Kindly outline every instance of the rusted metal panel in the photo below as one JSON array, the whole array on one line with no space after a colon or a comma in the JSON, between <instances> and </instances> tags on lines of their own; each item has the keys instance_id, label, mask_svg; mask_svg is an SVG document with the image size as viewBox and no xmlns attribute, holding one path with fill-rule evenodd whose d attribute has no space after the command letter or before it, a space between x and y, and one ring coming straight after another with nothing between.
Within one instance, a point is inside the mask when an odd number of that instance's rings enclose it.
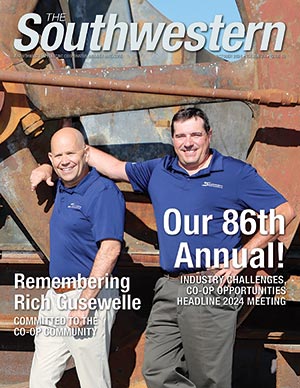
<instances>
[{"instance_id":1,"label":"rusted metal panel","mask_svg":"<svg viewBox=\"0 0 300 388\"><path fill-rule=\"evenodd\" d=\"M300 129L299 125L300 107L289 108L260 106L255 112L251 134L252 142L249 149L249 160L257 169L262 176L286 196L293 206L299 217L300 213L300 182L299 178L300 162ZM256 22L270 20L282 21L288 25L283 52L276 55L271 49L254 59L248 60L254 62L255 70L254 78L256 88L279 88L284 87L299 94L300 80L300 74L296 70L300 61L300 51L295 47L299 34L299 24L297 20L298 11L300 6L300 0L289 2L289 7L275 7L272 1L257 2L254 7L251 0L236 1L246 13L248 20ZM299 223L298 219L292 223L283 240L286 246L289 246Z\"/></svg>"},{"instance_id":2,"label":"rusted metal panel","mask_svg":"<svg viewBox=\"0 0 300 388\"><path fill-rule=\"evenodd\" d=\"M46 212L38 203L36 199L36 194L30 191L29 179L31 171L37 166L32 154L28 148L24 148L14 152L7 158L0 163L0 178L1 194L15 213L25 229L34 239L46 257L49 257L49 230L48 225L51 212Z\"/></svg>"},{"instance_id":3,"label":"rusted metal panel","mask_svg":"<svg viewBox=\"0 0 300 388\"><path fill-rule=\"evenodd\" d=\"M1 246L3 249L2 254L1 252L0 264L22 264L26 263L31 264L43 264L44 262L41 257L41 255L36 252L31 252L21 251L20 253L20 250L10 251Z\"/></svg>"},{"instance_id":4,"label":"rusted metal panel","mask_svg":"<svg viewBox=\"0 0 300 388\"><path fill-rule=\"evenodd\" d=\"M45 290L31 289L20 289L16 290L11 286L1 285L0 288L1 301L0 308L0 331L10 330L14 330L15 327L19 328L24 327L25 331L29 333L29 329L35 327L35 325L26 323L26 324L21 323L20 325L16 318L25 317L29 319L31 318L37 317L39 311L34 311L28 308L23 310L19 309L15 310L15 295L29 295L33 298L40 298L41 294L45 294ZM32 335L34 332L32 330Z\"/></svg>"},{"instance_id":5,"label":"rusted metal panel","mask_svg":"<svg viewBox=\"0 0 300 388\"><path fill-rule=\"evenodd\" d=\"M290 276L286 283L286 290L285 299L291 301L300 302L300 277L295 275L291 275L293 276Z\"/></svg>"},{"instance_id":6,"label":"rusted metal panel","mask_svg":"<svg viewBox=\"0 0 300 388\"><path fill-rule=\"evenodd\" d=\"M277 358L276 359L276 388L300 388L300 345L290 344L265 344L265 348L275 350Z\"/></svg>"},{"instance_id":7,"label":"rusted metal panel","mask_svg":"<svg viewBox=\"0 0 300 388\"><path fill-rule=\"evenodd\" d=\"M9 1L1 0L0 5L2 20L0 28L0 34L1 38L0 45L0 51L4 53L13 60L14 63L18 63L20 60L20 53L14 50L12 43L15 38L21 36L17 28L20 17L24 14L33 11L37 4L39 0L35 0L17 1L18 0Z\"/></svg>"}]
</instances>

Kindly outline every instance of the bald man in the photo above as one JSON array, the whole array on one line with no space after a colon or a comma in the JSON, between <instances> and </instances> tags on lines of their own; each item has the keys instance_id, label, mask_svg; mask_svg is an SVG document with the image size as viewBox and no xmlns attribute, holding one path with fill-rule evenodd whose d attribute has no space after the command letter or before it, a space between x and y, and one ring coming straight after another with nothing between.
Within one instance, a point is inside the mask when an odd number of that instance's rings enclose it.
<instances>
[{"instance_id":1,"label":"bald man","mask_svg":"<svg viewBox=\"0 0 300 388\"><path fill-rule=\"evenodd\" d=\"M68 360L73 356L81 388L111 388L108 360L110 343L110 333L115 319L116 311L110 308L112 300L119 298L118 291L112 286L111 275L119 255L123 237L125 208L123 196L114 183L108 179L103 177L94 169L88 166L89 148L85 143L82 134L74 128L66 127L55 133L51 140L51 150L49 157L58 178L54 207L50 222L50 277L52 281L52 288L48 290L45 300L39 314L39 325L35 339L35 352L30 375L30 388L54 388L62 376ZM107 304L103 308L103 299L107 299Z\"/></svg>"}]
</instances>

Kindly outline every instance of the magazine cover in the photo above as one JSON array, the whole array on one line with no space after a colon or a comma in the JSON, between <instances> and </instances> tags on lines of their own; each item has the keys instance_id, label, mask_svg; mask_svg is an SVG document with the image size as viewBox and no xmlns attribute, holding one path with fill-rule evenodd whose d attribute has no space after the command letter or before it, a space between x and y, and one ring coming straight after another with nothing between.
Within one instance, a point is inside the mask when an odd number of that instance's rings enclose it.
<instances>
[{"instance_id":1,"label":"magazine cover","mask_svg":"<svg viewBox=\"0 0 300 388\"><path fill-rule=\"evenodd\" d=\"M176 0L26 0L0 0L1 17L0 34L0 300L0 387L133 388L196 387L249 388L262 386L266 388L299 387L299 322L300 297L299 262L300 79L298 67L300 61L298 13L300 0L292 0L280 7L271 0L182 1Z\"/></svg>"}]
</instances>

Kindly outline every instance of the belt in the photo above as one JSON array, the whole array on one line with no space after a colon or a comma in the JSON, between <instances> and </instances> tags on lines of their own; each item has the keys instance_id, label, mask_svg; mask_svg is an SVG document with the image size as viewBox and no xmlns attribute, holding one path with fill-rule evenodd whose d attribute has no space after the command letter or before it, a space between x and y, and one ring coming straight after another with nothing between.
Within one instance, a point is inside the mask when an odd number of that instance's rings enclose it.
<instances>
[{"instance_id":1,"label":"belt","mask_svg":"<svg viewBox=\"0 0 300 388\"><path fill-rule=\"evenodd\" d=\"M169 279L179 279L191 276L212 276L216 274L219 270L220 269L207 269L209 270L205 270L194 272L175 272L171 273L163 271L163 276Z\"/></svg>"},{"instance_id":2,"label":"belt","mask_svg":"<svg viewBox=\"0 0 300 388\"><path fill-rule=\"evenodd\" d=\"M76 282L66 285L68 286L63 286L55 288L52 289L58 294L60 294L75 290L81 287L85 287L85 283L83 281L81 282Z\"/></svg>"},{"instance_id":3,"label":"belt","mask_svg":"<svg viewBox=\"0 0 300 388\"><path fill-rule=\"evenodd\" d=\"M74 285L76 284L64 287L53 288L53 290L56 292L54 293L60 294L64 293L77 289L76 285Z\"/></svg>"}]
</instances>

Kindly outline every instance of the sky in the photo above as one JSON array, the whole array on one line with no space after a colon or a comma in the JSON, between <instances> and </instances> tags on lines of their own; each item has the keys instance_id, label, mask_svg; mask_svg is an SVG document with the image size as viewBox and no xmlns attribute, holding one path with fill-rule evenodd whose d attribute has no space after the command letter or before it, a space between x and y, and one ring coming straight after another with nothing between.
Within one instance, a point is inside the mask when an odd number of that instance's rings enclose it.
<instances>
[{"instance_id":1,"label":"sky","mask_svg":"<svg viewBox=\"0 0 300 388\"><path fill-rule=\"evenodd\" d=\"M241 20L235 0L148 0L151 4L172 21L177 21L189 25L194 22L201 21L208 24L214 21L215 15L223 15L223 22L227 24L234 22L241 22ZM221 49L219 53L214 52L215 55L225 55L229 53ZM234 53L242 53L242 49ZM207 41L209 41L209 35L207 35ZM233 58L228 60L238 60Z\"/></svg>"}]
</instances>

